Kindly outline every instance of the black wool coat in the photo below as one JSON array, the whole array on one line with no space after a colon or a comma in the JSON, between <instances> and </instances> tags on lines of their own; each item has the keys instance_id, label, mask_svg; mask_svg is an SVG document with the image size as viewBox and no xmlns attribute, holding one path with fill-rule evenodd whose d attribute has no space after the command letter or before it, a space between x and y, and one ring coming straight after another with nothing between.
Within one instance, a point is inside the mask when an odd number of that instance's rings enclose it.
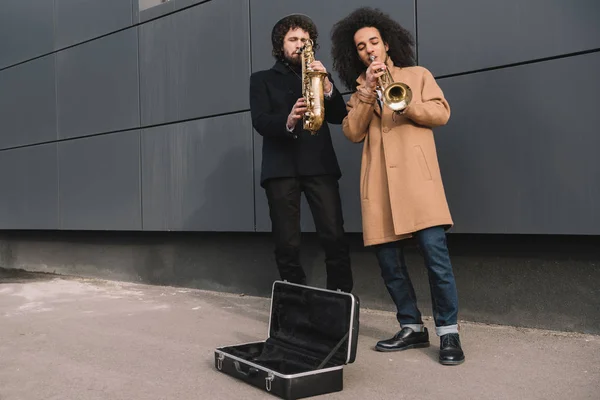
<instances>
[{"instance_id":1,"label":"black wool coat","mask_svg":"<svg viewBox=\"0 0 600 400\"><path fill-rule=\"evenodd\" d=\"M328 123L340 125L347 114L345 101L335 86L331 97L324 99L325 121L315 136L302 129L302 120L299 120L293 132L287 132L286 125L288 116L294 104L302 95L301 72L294 72L280 60L270 69L253 73L250 78L250 103L253 128L263 137L262 153L261 184L264 188L265 181L272 178L323 175L332 175L340 179L341 173L332 142ZM329 79L333 82L330 74Z\"/></svg>"}]
</instances>

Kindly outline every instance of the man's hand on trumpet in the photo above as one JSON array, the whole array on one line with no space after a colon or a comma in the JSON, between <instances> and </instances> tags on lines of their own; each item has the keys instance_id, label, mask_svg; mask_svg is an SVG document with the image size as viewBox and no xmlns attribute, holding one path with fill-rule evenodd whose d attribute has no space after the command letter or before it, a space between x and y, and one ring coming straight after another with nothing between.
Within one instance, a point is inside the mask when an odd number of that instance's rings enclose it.
<instances>
[{"instance_id":1,"label":"man's hand on trumpet","mask_svg":"<svg viewBox=\"0 0 600 400\"><path fill-rule=\"evenodd\" d=\"M371 90L375 90L378 84L378 78L382 76L385 72L386 66L384 62L378 61L373 61L369 66L366 71L366 86Z\"/></svg>"}]
</instances>

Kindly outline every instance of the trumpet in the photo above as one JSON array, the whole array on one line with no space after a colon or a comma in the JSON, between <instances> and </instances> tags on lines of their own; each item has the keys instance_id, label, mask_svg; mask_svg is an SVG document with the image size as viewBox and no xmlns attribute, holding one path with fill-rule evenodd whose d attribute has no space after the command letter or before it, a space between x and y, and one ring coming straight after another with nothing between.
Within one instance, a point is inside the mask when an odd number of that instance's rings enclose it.
<instances>
[{"instance_id":1,"label":"trumpet","mask_svg":"<svg viewBox=\"0 0 600 400\"><path fill-rule=\"evenodd\" d=\"M403 112L412 100L412 91L409 86L403 83L394 81L390 71L386 68L384 74L378 78L378 87L382 92L383 101L385 105L395 112ZM375 56L371 55L370 59L372 63L375 60ZM376 72L379 72L384 69L381 69Z\"/></svg>"}]
</instances>

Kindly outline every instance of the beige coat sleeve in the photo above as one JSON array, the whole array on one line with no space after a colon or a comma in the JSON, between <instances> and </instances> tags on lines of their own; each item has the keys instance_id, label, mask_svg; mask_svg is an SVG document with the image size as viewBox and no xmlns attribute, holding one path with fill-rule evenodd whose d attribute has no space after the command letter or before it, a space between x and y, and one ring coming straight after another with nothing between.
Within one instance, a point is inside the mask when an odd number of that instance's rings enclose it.
<instances>
[{"instance_id":1,"label":"beige coat sleeve","mask_svg":"<svg viewBox=\"0 0 600 400\"><path fill-rule=\"evenodd\" d=\"M343 131L346 137L351 141L355 143L359 143L363 141L367 134L371 120L374 114L373 105L376 101L377 97L376 94L361 86L360 85L347 103L347 108L348 114L344 119L342 125Z\"/></svg>"},{"instance_id":2,"label":"beige coat sleeve","mask_svg":"<svg viewBox=\"0 0 600 400\"><path fill-rule=\"evenodd\" d=\"M450 115L450 107L444 96L442 91L432 74L427 69L423 68L424 70L421 97L421 101L410 104L405 110L404 115L416 123L425 126L432 128L444 125L448 122Z\"/></svg>"}]
</instances>

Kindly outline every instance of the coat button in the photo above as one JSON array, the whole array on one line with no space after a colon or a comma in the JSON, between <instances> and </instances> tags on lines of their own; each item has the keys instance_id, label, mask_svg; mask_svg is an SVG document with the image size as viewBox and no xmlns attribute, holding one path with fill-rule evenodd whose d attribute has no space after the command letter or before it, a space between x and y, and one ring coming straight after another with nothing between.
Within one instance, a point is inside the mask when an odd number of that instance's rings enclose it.
<instances>
[{"instance_id":1,"label":"coat button","mask_svg":"<svg viewBox=\"0 0 600 400\"><path fill-rule=\"evenodd\" d=\"M383 132L385 133L389 132L389 128L385 127L387 128L383 128Z\"/></svg>"}]
</instances>

